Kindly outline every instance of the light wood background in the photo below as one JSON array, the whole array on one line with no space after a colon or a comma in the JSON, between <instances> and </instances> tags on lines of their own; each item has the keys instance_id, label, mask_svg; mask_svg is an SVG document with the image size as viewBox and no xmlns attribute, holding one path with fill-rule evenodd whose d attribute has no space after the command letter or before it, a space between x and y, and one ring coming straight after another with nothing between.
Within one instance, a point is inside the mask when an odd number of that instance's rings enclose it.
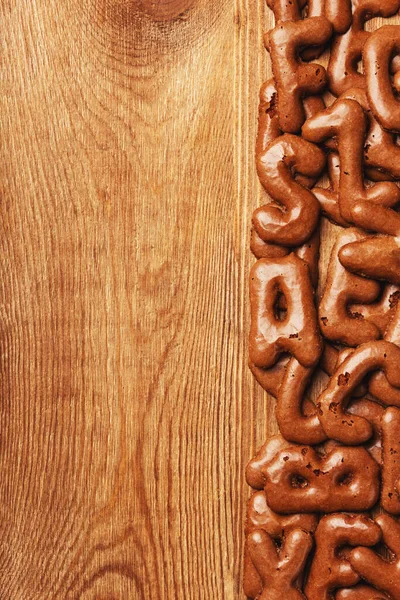
<instances>
[{"instance_id":1,"label":"light wood background","mask_svg":"<svg viewBox=\"0 0 400 600\"><path fill-rule=\"evenodd\" d=\"M249 234L251 211L261 200L253 159L257 116L258 91L267 71L262 35L266 28L264 0L0 0L1 59L0 356L1 430L0 447L0 600L241 599L242 528L248 489L244 479L245 464L266 436L265 401L247 369Z\"/></svg>"},{"instance_id":2,"label":"light wood background","mask_svg":"<svg viewBox=\"0 0 400 600\"><path fill-rule=\"evenodd\" d=\"M253 261L248 250L251 212L262 200L253 160L259 87L267 76L267 57L261 40L271 21L261 0L0 0L1 60L0 259L0 600L183 600L240 599L244 512L249 491L244 479L245 464L268 434L275 431L274 404L267 401L247 369L247 338L249 315L247 275Z\"/></svg>"}]
</instances>

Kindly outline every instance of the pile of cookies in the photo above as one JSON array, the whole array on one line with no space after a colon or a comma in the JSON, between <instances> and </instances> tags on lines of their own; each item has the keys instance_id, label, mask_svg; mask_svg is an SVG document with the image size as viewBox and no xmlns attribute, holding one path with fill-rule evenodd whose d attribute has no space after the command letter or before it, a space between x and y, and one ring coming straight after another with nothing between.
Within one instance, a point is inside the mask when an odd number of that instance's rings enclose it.
<instances>
[{"instance_id":1,"label":"pile of cookies","mask_svg":"<svg viewBox=\"0 0 400 600\"><path fill-rule=\"evenodd\" d=\"M399 0L267 0L275 16L275 27L264 39L271 58L274 78L262 86L256 154L258 174L269 201L254 212L251 248L257 260L250 275L251 316L250 367L259 384L276 400L276 415L281 434L267 441L247 467L246 479L254 491L249 501L246 524L244 591L249 598L265 600L363 600L400 599L400 445L400 212L400 148L397 137L400 133L400 26L386 24L372 32L364 31L365 23L376 16L388 18L400 12ZM331 254L326 283L317 303L321 215L337 225L338 235ZM323 377L325 384L311 401L310 388ZM315 61L329 49L328 68ZM320 184L322 175L329 177L329 188Z\"/></svg>"}]
</instances>

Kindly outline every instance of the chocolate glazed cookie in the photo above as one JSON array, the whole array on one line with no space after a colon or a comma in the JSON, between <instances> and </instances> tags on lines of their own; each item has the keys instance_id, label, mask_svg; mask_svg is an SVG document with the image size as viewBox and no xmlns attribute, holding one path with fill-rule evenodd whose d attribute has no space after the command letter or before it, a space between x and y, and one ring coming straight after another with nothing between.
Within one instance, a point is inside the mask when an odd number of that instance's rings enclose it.
<instances>
[{"instance_id":1,"label":"chocolate glazed cookie","mask_svg":"<svg viewBox=\"0 0 400 600\"><path fill-rule=\"evenodd\" d=\"M266 0L275 17L275 27L265 35L265 45L270 54L274 78L263 85L260 96L256 164L261 185L268 199L254 211L250 247L257 260L250 274L251 327L249 344L251 372L276 403L276 417L281 434L268 439L248 465L245 478L254 491L248 505L245 536L244 591L250 599L272 600L400 600L400 522L396 518L400 513L400 143L400 26L386 25L371 33L363 27L375 17L390 17L400 11L400 0ZM336 225L336 240L331 253L325 282L319 285L321 215ZM331 54L327 71L314 60L330 45ZM320 178L328 173L329 187Z\"/></svg>"}]
</instances>

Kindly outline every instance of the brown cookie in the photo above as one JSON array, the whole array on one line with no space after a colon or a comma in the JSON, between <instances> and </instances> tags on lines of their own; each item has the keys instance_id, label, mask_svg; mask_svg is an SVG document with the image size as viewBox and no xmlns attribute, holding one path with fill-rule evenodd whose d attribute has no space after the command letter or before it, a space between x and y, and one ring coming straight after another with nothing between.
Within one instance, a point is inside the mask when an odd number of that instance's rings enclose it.
<instances>
[{"instance_id":1,"label":"brown cookie","mask_svg":"<svg viewBox=\"0 0 400 600\"><path fill-rule=\"evenodd\" d=\"M317 400L320 421L328 437L349 445L361 444L369 440L373 434L373 428L370 422L364 418L354 414L350 415L346 412L346 408L352 396L352 392L370 371L383 370L391 385L398 389L400 388L400 371L398 367L400 363L400 348L394 344L383 340L363 344L353 351L345 361L340 365L332 376L327 387Z\"/></svg>"},{"instance_id":2,"label":"brown cookie","mask_svg":"<svg viewBox=\"0 0 400 600\"><path fill-rule=\"evenodd\" d=\"M319 94L326 88L327 76L325 69L317 63L304 63L300 57L300 51L311 47L322 46L327 43L332 34L332 25L326 17L314 17L301 21L292 21L278 22L275 28L270 31L266 39L266 45L270 52L273 73L278 93L278 111L280 127L286 133L297 133L306 119L303 105L303 97Z\"/></svg>"},{"instance_id":3,"label":"brown cookie","mask_svg":"<svg viewBox=\"0 0 400 600\"><path fill-rule=\"evenodd\" d=\"M353 346L372 340L379 339L382 335L376 324L371 320L362 316L360 312L350 313L350 306L355 303L370 304L378 298L381 292L381 288L378 282L357 275L345 269L339 258L342 248L348 244L364 240L366 236L354 227L340 233L332 250L324 292L321 299L318 312L321 331L324 337L331 341Z\"/></svg>"},{"instance_id":4,"label":"brown cookie","mask_svg":"<svg viewBox=\"0 0 400 600\"><path fill-rule=\"evenodd\" d=\"M396 92L400 91L399 83L400 79L395 77L392 84L390 68L393 56L400 54L400 26L396 25L388 25L379 28L371 34L365 45L363 56L365 68L365 74L367 85L367 93L370 106L375 117L385 130L400 132L400 103L397 95L392 88L398 86Z\"/></svg>"},{"instance_id":5,"label":"brown cookie","mask_svg":"<svg viewBox=\"0 0 400 600\"><path fill-rule=\"evenodd\" d=\"M385 130L375 118L371 110L367 96L366 91L359 88L351 88L341 97L356 100L363 108L367 116L369 123L368 132L364 148L364 157L366 173L371 180L376 181L381 181L393 179L397 180L400 179L400 147L397 143L396 135Z\"/></svg>"},{"instance_id":6,"label":"brown cookie","mask_svg":"<svg viewBox=\"0 0 400 600\"><path fill-rule=\"evenodd\" d=\"M267 369L276 364L282 354L291 353L304 367L313 367L318 361L321 353L322 347L317 325L314 295L310 279L308 267L305 262L291 253L289 256L279 259L261 259L253 266L250 276L251 323L250 338L250 362L257 367ZM277 302L280 295L285 297L287 309L285 319L280 321L277 311Z\"/></svg>"},{"instance_id":7,"label":"brown cookie","mask_svg":"<svg viewBox=\"0 0 400 600\"><path fill-rule=\"evenodd\" d=\"M272 197L272 202L256 209L253 215L253 223L255 231L264 242L280 246L293 247L299 246L308 240L312 235L318 223L319 215L319 203L311 191L296 180L295 173L299 173L308 177L317 177L321 172L325 164L325 156L321 149L299 137L287 134L280 137L268 145L264 153L257 155L258 171L260 181L266 191Z\"/></svg>"},{"instance_id":8,"label":"brown cookie","mask_svg":"<svg viewBox=\"0 0 400 600\"><path fill-rule=\"evenodd\" d=\"M274 540L278 547L285 543L286 536L291 532L295 530L301 530L312 533L316 530L318 519L316 515L301 514L284 516L273 512L268 506L264 492L260 491L253 494L249 500L247 514L245 529L246 538L253 533L259 530L263 530ZM244 567L244 591L247 597L252 598L256 598L263 592L263 583L258 571L251 559L248 551L245 550ZM293 582L296 587L301 589L302 585L303 573L301 573L298 581Z\"/></svg>"},{"instance_id":9,"label":"brown cookie","mask_svg":"<svg viewBox=\"0 0 400 600\"><path fill-rule=\"evenodd\" d=\"M366 516L362 515L346 514L340 513L326 516L322 518L318 526L315 536L316 549L308 579L305 591L308 600L331 600L333 592L339 587L352 586L359 582L360 578L343 555L339 551L345 546L374 546L380 541L381 533L379 526Z\"/></svg>"},{"instance_id":10,"label":"brown cookie","mask_svg":"<svg viewBox=\"0 0 400 600\"><path fill-rule=\"evenodd\" d=\"M278 548L271 536L262 529L258 529L249 534L246 540L246 551L259 576L262 583L262 593L257 596L257 600L275 600L280 597L286 600L304 600L305 596L295 584L304 569L313 544L312 535L302 529L294 529L285 536L282 541L282 546Z\"/></svg>"},{"instance_id":11,"label":"brown cookie","mask_svg":"<svg viewBox=\"0 0 400 600\"><path fill-rule=\"evenodd\" d=\"M316 408L309 414L305 414L303 407L305 396L305 392L313 373L313 369L304 367L298 362L296 358L292 358L287 366L283 380L278 393L278 400L276 412L276 417L281 434L290 442L313 445L322 443L327 437L320 423Z\"/></svg>"},{"instance_id":12,"label":"brown cookie","mask_svg":"<svg viewBox=\"0 0 400 600\"><path fill-rule=\"evenodd\" d=\"M336 137L340 163L339 198L339 206L341 215L345 221L366 230L395 236L400 235L400 215L391 208L400 201L400 191L394 182L381 182L369 187L365 185L363 168L364 164L364 145L367 133L367 120L363 109L359 103L351 99L338 99L334 104L317 115L307 120L302 129L303 137L311 142L320 143Z\"/></svg>"},{"instance_id":13,"label":"brown cookie","mask_svg":"<svg viewBox=\"0 0 400 600\"><path fill-rule=\"evenodd\" d=\"M334 448L324 456L319 455L311 446L289 446L279 451L272 460L262 468L262 476L266 479L264 487L269 505L274 511L285 514L308 512L312 513L319 512L331 513L341 511L366 511L374 506L379 496L379 466L363 447L347 447L341 446Z\"/></svg>"}]
</instances>

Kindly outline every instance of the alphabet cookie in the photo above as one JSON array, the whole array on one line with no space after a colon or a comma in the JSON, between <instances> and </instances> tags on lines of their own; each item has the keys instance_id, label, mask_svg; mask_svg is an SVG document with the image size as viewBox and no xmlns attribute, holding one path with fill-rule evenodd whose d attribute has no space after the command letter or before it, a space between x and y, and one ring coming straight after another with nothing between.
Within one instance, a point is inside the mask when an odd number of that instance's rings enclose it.
<instances>
[{"instance_id":1,"label":"alphabet cookie","mask_svg":"<svg viewBox=\"0 0 400 600\"><path fill-rule=\"evenodd\" d=\"M250 340L250 360L257 367L265 369L274 366L283 353L291 353L304 367L313 367L318 361L322 348L317 324L313 293L307 265L301 259L291 254L281 259L261 259L252 268L250 278L251 321ZM276 310L276 304L280 294L285 297L287 308L285 320L280 320Z\"/></svg>"},{"instance_id":2,"label":"alphabet cookie","mask_svg":"<svg viewBox=\"0 0 400 600\"><path fill-rule=\"evenodd\" d=\"M308 415L304 414L303 408L303 404L305 397L305 392L313 372L313 369L304 367L293 357L287 366L282 384L279 389L276 416L281 434L289 441L297 443L313 445L319 444L328 439L319 420L316 408Z\"/></svg>"},{"instance_id":3,"label":"alphabet cookie","mask_svg":"<svg viewBox=\"0 0 400 600\"><path fill-rule=\"evenodd\" d=\"M365 46L363 54L367 87L367 93L370 106L375 117L386 130L400 132L400 103L392 87L396 87L396 91L400 92L400 79L395 77L392 85L390 73L390 67L393 56L400 54L400 26L396 25L388 25L379 28L371 34Z\"/></svg>"},{"instance_id":4,"label":"alphabet cookie","mask_svg":"<svg viewBox=\"0 0 400 600\"><path fill-rule=\"evenodd\" d=\"M379 283L362 277L348 271L344 268L339 258L341 250L347 244L365 239L365 235L355 228L351 228L340 233L332 250L328 271L325 289L319 305L319 316L320 328L324 337L332 341L351 346L355 346L364 342L381 338L381 332L375 323L367 318L363 318L360 312L352 314L349 309L350 305L356 303L368 304L373 302L379 297L381 290Z\"/></svg>"},{"instance_id":5,"label":"alphabet cookie","mask_svg":"<svg viewBox=\"0 0 400 600\"><path fill-rule=\"evenodd\" d=\"M269 32L266 41L266 45L270 53L273 73L278 93L278 111L280 127L286 133L297 133L306 119L302 101L304 97L321 93L325 88L327 81L327 75L325 69L317 63L304 63L299 56L299 52L310 47L321 46L328 42L332 34L332 25L326 17L312 17L302 21L291 21L279 22L275 28Z\"/></svg>"},{"instance_id":6,"label":"alphabet cookie","mask_svg":"<svg viewBox=\"0 0 400 600\"><path fill-rule=\"evenodd\" d=\"M259 108L258 131L256 146L256 164L261 180L263 177L263 158L267 148L270 143L274 142L282 133L279 127L279 122L276 109L277 99L277 92L273 80L269 80L261 88ZM275 244L266 242L260 237L255 229L252 230L250 246L251 250L257 258L264 258L283 257L289 253L291 249ZM321 97L310 97L305 100L304 105L305 111L307 116L311 116L322 110L325 106ZM294 176L298 184L307 188L311 188L316 183L316 178L305 175L298 174Z\"/></svg>"},{"instance_id":7,"label":"alphabet cookie","mask_svg":"<svg viewBox=\"0 0 400 600\"><path fill-rule=\"evenodd\" d=\"M284 514L307 512L313 513L320 512L331 513L341 511L366 511L374 506L379 496L379 466L363 447L336 447L322 457L311 446L290 446L279 451L270 462L262 468L262 474L265 479L264 488L269 506L275 511Z\"/></svg>"},{"instance_id":8,"label":"alphabet cookie","mask_svg":"<svg viewBox=\"0 0 400 600\"><path fill-rule=\"evenodd\" d=\"M312 535L302 529L295 529L287 534L283 540L282 547L279 549L269 535L264 530L260 529L249 534L246 543L246 550L262 582L262 593L256 599L261 600L275 600L280 597L289 600L304 600L304 596L296 585L296 581L304 570L307 559L313 545Z\"/></svg>"},{"instance_id":9,"label":"alphabet cookie","mask_svg":"<svg viewBox=\"0 0 400 600\"><path fill-rule=\"evenodd\" d=\"M302 129L303 137L313 143L320 143L336 136L338 146L340 165L339 198L340 213L345 221L367 230L394 236L400 235L400 215L392 209L400 200L400 191L394 182L381 182L369 187L365 186L363 171L364 144L367 130L367 123L364 111L358 102L350 99L338 99L334 104L317 115L307 120Z\"/></svg>"},{"instance_id":10,"label":"alphabet cookie","mask_svg":"<svg viewBox=\"0 0 400 600\"><path fill-rule=\"evenodd\" d=\"M257 209L253 214L253 224L256 232L264 242L291 247L299 246L309 239L317 226L319 215L319 204L312 192L297 181L292 173L299 173L308 177L318 177L325 164L325 156L321 149L298 137L291 135L283 135L270 144L263 154L257 156L259 177L264 188L272 198L272 202Z\"/></svg>"},{"instance_id":11,"label":"alphabet cookie","mask_svg":"<svg viewBox=\"0 0 400 600\"><path fill-rule=\"evenodd\" d=\"M378 369L384 371L389 382L396 388L400 388L400 371L398 367L400 363L400 347L383 340L360 345L338 368L331 378L327 387L320 396L317 402L317 406L320 410L319 417L324 430L328 437L349 445L361 444L369 440L373 434L373 427L367 420L362 417L346 414L346 408L351 398L353 389L362 381L367 374Z\"/></svg>"},{"instance_id":12,"label":"alphabet cookie","mask_svg":"<svg viewBox=\"0 0 400 600\"><path fill-rule=\"evenodd\" d=\"M400 179L400 147L397 143L395 135L385 130L374 117L369 105L366 91L359 88L351 88L341 97L355 100L361 105L365 112L369 122L368 132L364 148L364 156L366 173L371 180L376 181L381 181L393 179L397 180Z\"/></svg>"},{"instance_id":13,"label":"alphabet cookie","mask_svg":"<svg viewBox=\"0 0 400 600\"><path fill-rule=\"evenodd\" d=\"M333 592L339 587L352 586L360 582L360 577L353 569L348 561L339 554L339 550L345 546L374 546L380 541L381 533L379 526L366 516L339 513L323 517L318 526L315 536L316 552L311 567L305 591L308 600L331 600Z\"/></svg>"},{"instance_id":14,"label":"alphabet cookie","mask_svg":"<svg viewBox=\"0 0 400 600\"><path fill-rule=\"evenodd\" d=\"M245 530L246 538L253 533L259 530L264 530L280 547L288 534L295 530L301 530L312 533L314 532L317 526L318 522L316 515L301 514L284 516L273 512L268 506L264 492L256 492L251 497L248 504L247 516ZM258 572L251 559L248 551L245 548L244 571L244 591L247 597L252 598L256 598L263 592L263 583ZM302 577L298 577L299 581L295 581L295 587L301 588L302 582Z\"/></svg>"}]
</instances>

